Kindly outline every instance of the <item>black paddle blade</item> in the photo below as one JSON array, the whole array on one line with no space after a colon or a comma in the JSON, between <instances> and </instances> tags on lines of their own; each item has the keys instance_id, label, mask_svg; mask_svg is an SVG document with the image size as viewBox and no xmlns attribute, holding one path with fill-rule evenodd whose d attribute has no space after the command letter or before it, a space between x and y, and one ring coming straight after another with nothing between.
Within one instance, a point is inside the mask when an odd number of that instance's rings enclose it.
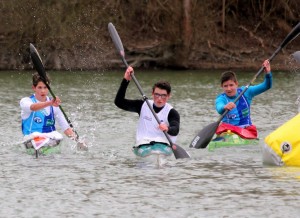
<instances>
[{"instance_id":1,"label":"black paddle blade","mask_svg":"<svg viewBox=\"0 0 300 218\"><path fill-rule=\"evenodd\" d=\"M190 158L190 155L181 147L179 145L173 144L172 146L172 150L176 159Z\"/></svg>"},{"instance_id":2,"label":"black paddle blade","mask_svg":"<svg viewBox=\"0 0 300 218\"><path fill-rule=\"evenodd\" d=\"M42 78L45 80L46 76L46 74L44 66L42 62L39 54L35 47L30 42L30 53L32 61L37 71L41 77Z\"/></svg>"},{"instance_id":3,"label":"black paddle blade","mask_svg":"<svg viewBox=\"0 0 300 218\"><path fill-rule=\"evenodd\" d=\"M299 22L286 37L283 41L280 46L281 48L285 47L286 43L287 44L294 39L300 34L300 22Z\"/></svg>"},{"instance_id":4,"label":"black paddle blade","mask_svg":"<svg viewBox=\"0 0 300 218\"><path fill-rule=\"evenodd\" d=\"M283 48L290 42L296 38L300 33L300 22L299 22L286 37L277 49L272 55L269 59L270 62L279 52ZM262 72L263 68L263 66L261 69Z\"/></svg>"},{"instance_id":5,"label":"black paddle blade","mask_svg":"<svg viewBox=\"0 0 300 218\"><path fill-rule=\"evenodd\" d=\"M192 141L189 147L192 147L197 149L202 148L206 148L209 143L214 135L216 130L218 127L220 122L217 121L217 122L212 123L203 128L198 134Z\"/></svg>"}]
</instances>

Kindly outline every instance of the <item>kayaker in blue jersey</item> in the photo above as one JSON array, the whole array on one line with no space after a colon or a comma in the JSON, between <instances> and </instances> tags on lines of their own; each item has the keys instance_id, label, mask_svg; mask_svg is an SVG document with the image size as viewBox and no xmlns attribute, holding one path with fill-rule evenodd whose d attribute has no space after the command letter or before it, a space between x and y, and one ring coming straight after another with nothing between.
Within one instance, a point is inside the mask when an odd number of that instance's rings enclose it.
<instances>
[{"instance_id":1,"label":"kayaker in blue jersey","mask_svg":"<svg viewBox=\"0 0 300 218\"><path fill-rule=\"evenodd\" d=\"M40 136L46 136L58 141L62 140L62 135L56 131L55 122L57 121L60 127L65 134L69 137L75 139L75 134L72 129L69 125L59 107L61 101L58 96L54 99L47 96L49 91L47 87L38 73L34 73L32 79L33 83L32 87L34 94L29 97L22 98L20 102L22 123L22 131L25 139L29 141L35 137ZM47 76L46 80L50 84L49 78Z\"/></svg>"},{"instance_id":2,"label":"kayaker in blue jersey","mask_svg":"<svg viewBox=\"0 0 300 218\"><path fill-rule=\"evenodd\" d=\"M248 138L257 138L257 131L256 126L252 124L251 117L251 113L250 106L254 97L264 92L272 87L272 77L271 68L269 60L264 60L263 65L265 73L265 78L263 82L257 85L250 86L236 103L233 102L236 98L243 90L246 87L238 87L238 82L235 73L231 71L227 71L222 73L221 80L221 86L224 92L216 97L215 103L215 107L218 113L221 114L226 110L230 110L223 119L221 124L215 133L220 134L230 129L237 133L241 132L246 133L241 137Z\"/></svg>"},{"instance_id":3,"label":"kayaker in blue jersey","mask_svg":"<svg viewBox=\"0 0 300 218\"><path fill-rule=\"evenodd\" d=\"M136 147L144 145L152 145L158 143L169 144L169 142L162 131L166 131L174 144L177 136L179 132L180 120L180 116L178 112L167 102L170 98L171 91L171 87L169 83L164 81L157 82L152 89L152 100L149 101L161 122L159 125L151 112L146 102L146 101L140 99L134 100L125 99L126 91L131 79L131 75L133 72L133 68L129 66L125 73L119 89L115 98L115 105L120 108L127 111L134 112L139 114L139 120L136 135ZM172 151L168 146L171 155Z\"/></svg>"}]
</instances>

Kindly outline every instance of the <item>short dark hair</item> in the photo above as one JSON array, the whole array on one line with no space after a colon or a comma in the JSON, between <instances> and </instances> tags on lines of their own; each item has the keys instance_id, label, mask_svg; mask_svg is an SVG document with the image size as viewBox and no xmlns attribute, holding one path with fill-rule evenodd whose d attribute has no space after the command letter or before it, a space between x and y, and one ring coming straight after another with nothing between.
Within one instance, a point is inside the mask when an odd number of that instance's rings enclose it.
<instances>
[{"instance_id":1,"label":"short dark hair","mask_svg":"<svg viewBox=\"0 0 300 218\"><path fill-rule=\"evenodd\" d=\"M221 85L225 82L229 80L231 80L235 82L237 82L237 78L235 73L232 71L226 71L222 73L220 81L221 83Z\"/></svg>"},{"instance_id":2,"label":"short dark hair","mask_svg":"<svg viewBox=\"0 0 300 218\"><path fill-rule=\"evenodd\" d=\"M154 92L155 88L159 88L167 91L167 94L170 94L171 92L171 86L169 82L165 81L159 81L153 85L152 92Z\"/></svg>"},{"instance_id":3,"label":"short dark hair","mask_svg":"<svg viewBox=\"0 0 300 218\"><path fill-rule=\"evenodd\" d=\"M43 80L45 79L41 79L43 78L36 72L32 75L32 83L35 88L37 86L39 82L43 82L46 83L44 82L48 83L50 86L50 79L48 75L46 73L46 81Z\"/></svg>"}]
</instances>

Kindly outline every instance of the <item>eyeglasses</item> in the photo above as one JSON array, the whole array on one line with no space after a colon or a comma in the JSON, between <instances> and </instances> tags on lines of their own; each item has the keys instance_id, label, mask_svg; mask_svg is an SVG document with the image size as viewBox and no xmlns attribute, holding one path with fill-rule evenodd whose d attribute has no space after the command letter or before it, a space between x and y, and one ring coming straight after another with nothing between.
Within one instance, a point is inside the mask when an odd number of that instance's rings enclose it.
<instances>
[{"instance_id":1,"label":"eyeglasses","mask_svg":"<svg viewBox=\"0 0 300 218\"><path fill-rule=\"evenodd\" d=\"M166 94L164 94L154 93L154 97L157 98L161 97L162 99L166 99L168 95Z\"/></svg>"}]
</instances>

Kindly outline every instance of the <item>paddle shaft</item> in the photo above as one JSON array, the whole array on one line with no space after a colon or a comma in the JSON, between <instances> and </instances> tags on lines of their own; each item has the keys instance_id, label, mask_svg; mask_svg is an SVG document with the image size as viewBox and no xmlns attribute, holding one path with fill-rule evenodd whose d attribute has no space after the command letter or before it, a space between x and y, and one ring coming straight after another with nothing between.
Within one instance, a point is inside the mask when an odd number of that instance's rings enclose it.
<instances>
[{"instance_id":1,"label":"paddle shaft","mask_svg":"<svg viewBox=\"0 0 300 218\"><path fill-rule=\"evenodd\" d=\"M264 68L265 67L261 67L259 70L252 79L245 87L243 90L236 98L233 102L234 103L236 103L248 89L254 82L261 73L263 72ZM270 63L273 59L278 53L282 48L280 46L273 54L269 59ZM217 121L217 122L221 122L221 121L226 115L229 111L230 110L225 110L222 115L221 115Z\"/></svg>"},{"instance_id":2,"label":"paddle shaft","mask_svg":"<svg viewBox=\"0 0 300 218\"><path fill-rule=\"evenodd\" d=\"M76 138L79 138L79 136L75 129L74 129L73 125L70 120L67 116L61 105L59 105L59 107L65 118L69 124L69 125L73 130L76 135ZM44 82L50 93L53 98L56 99L56 97L52 90L51 89L51 88L48 83L44 80Z\"/></svg>"},{"instance_id":3,"label":"paddle shaft","mask_svg":"<svg viewBox=\"0 0 300 218\"><path fill-rule=\"evenodd\" d=\"M35 47L34 48L33 44L30 44L30 50L32 61L35 67L41 78L45 84L50 93L54 99L56 99L56 95L53 92L51 88L46 79L46 74L45 69L39 54ZM69 125L72 129L76 136L76 141L78 141L79 137L78 133L77 132L74 128L73 125L68 117L64 111L61 105L59 105L59 108L63 114Z\"/></svg>"},{"instance_id":4,"label":"paddle shaft","mask_svg":"<svg viewBox=\"0 0 300 218\"><path fill-rule=\"evenodd\" d=\"M142 96L142 99L146 101L147 104L153 115L158 123L159 124L161 123L158 117L149 101L147 96L144 93L138 81L134 75L135 74L131 74L131 76L138 89ZM165 135L171 146L172 144L173 146L173 144L169 136L166 132L167 131L163 131L163 132ZM126 67L128 68L129 65L128 64L124 57L124 55L121 55L122 60Z\"/></svg>"},{"instance_id":5,"label":"paddle shaft","mask_svg":"<svg viewBox=\"0 0 300 218\"><path fill-rule=\"evenodd\" d=\"M229 111L230 110L225 110L223 113L216 122L212 123L209 125L203 128L193 140L190 145L190 147L199 148L205 148L213 137L221 121L226 115ZM282 48L286 46L287 44L298 36L300 32L300 21L287 36L276 50L271 56L268 61L272 61L276 55L280 52ZM264 67L261 67L250 82L238 96L233 102L236 103L247 90L248 90L249 86L253 84L256 79L261 73L264 69Z\"/></svg>"},{"instance_id":6,"label":"paddle shaft","mask_svg":"<svg viewBox=\"0 0 300 218\"><path fill-rule=\"evenodd\" d=\"M126 67L127 69L129 66L125 58L125 54L123 44L115 28L112 23L109 23L108 28L116 48L119 53L119 54L121 57L122 61ZM159 119L152 106L148 100L148 98L144 93L138 81L134 75L135 74L131 74L131 76L138 89L142 96L143 100L145 100L147 104L153 115L158 123L159 124L161 123ZM168 134L164 131L163 131L165 135L171 146L171 148L173 144Z\"/></svg>"},{"instance_id":7,"label":"paddle shaft","mask_svg":"<svg viewBox=\"0 0 300 218\"><path fill-rule=\"evenodd\" d=\"M125 54L124 50L123 45L119 36L115 28L112 23L109 23L108 26L109 31L114 44L116 48L120 55L123 62L128 69L128 65L129 66L125 58ZM170 144L170 146L176 159L181 158L190 158L190 156L183 148L178 145L173 144L168 134L164 131L163 132ZM133 73L131 76L140 92L142 94L143 98L146 102L153 115L158 123L159 125L160 123L160 121L157 116L155 112L149 102L140 85L134 75Z\"/></svg>"},{"instance_id":8,"label":"paddle shaft","mask_svg":"<svg viewBox=\"0 0 300 218\"><path fill-rule=\"evenodd\" d=\"M74 129L73 125L63 109L61 105L59 105L59 108L63 114L69 125L72 129L76 136L76 141L78 141L79 137L79 135L75 129ZM48 89L53 98L56 99L56 95L53 92L50 86L49 85L45 80L44 78L44 84L45 82L46 86Z\"/></svg>"},{"instance_id":9,"label":"paddle shaft","mask_svg":"<svg viewBox=\"0 0 300 218\"><path fill-rule=\"evenodd\" d=\"M300 31L300 21L287 36L276 50L271 56L269 59L270 62L274 59L277 54L281 51L283 47L299 35ZM249 84L247 84L245 88L238 96L234 101L233 103L236 103L247 90L254 82L259 75L261 74L264 69L264 67L262 66L252 79ZM230 110L225 110L225 111L220 117L217 122L221 122L221 121L229 111Z\"/></svg>"}]
</instances>

